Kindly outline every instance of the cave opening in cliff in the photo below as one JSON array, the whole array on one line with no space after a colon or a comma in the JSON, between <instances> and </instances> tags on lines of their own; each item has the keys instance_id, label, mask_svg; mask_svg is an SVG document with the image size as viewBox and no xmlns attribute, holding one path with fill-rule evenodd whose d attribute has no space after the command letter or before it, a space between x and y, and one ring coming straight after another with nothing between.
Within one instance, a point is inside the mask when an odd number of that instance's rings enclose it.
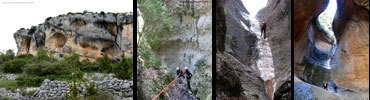
<instances>
[{"instance_id":1,"label":"cave opening in cliff","mask_svg":"<svg viewBox=\"0 0 370 100\"><path fill-rule=\"evenodd\" d=\"M322 52L326 52L328 57L324 60L319 62L322 62L321 67L328 69L331 69L331 59L332 59L337 47L336 38L332 27L333 27L332 23L333 23L334 18L337 8L337 1L335 0L329 0L329 4L328 5L323 12L317 17L318 27L322 30L325 35L325 36L329 42L328 45L323 45L327 47L323 47L325 48L330 48L330 50L320 51ZM315 47L319 49L316 50L320 50L320 47L317 47L324 43L316 42L315 40ZM313 54L316 55L318 54Z\"/></svg>"}]
</instances>

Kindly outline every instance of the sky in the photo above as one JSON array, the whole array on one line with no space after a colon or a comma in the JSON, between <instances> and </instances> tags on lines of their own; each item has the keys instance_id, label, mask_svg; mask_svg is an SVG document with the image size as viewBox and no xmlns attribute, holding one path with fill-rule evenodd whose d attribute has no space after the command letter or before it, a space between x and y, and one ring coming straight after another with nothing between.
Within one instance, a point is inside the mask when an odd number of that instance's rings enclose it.
<instances>
[{"instance_id":1,"label":"sky","mask_svg":"<svg viewBox=\"0 0 370 100\"><path fill-rule=\"evenodd\" d=\"M337 5L336 0L329 0L329 3L327 7L323 13L321 14L326 13L327 13L328 16L332 19L333 19L335 15L337 9ZM331 23L332 21L331 19Z\"/></svg>"},{"instance_id":2,"label":"sky","mask_svg":"<svg viewBox=\"0 0 370 100\"><path fill-rule=\"evenodd\" d=\"M93 12L98 12L102 11L107 12L121 13L126 12L133 12L133 0L0 0L0 14L1 12L0 21L0 52L4 52L9 49L13 49L16 54L17 48L13 35L17 30L21 28L25 28L25 29L29 28L33 25L37 26L38 24L43 23L46 18L52 16L57 16L61 14L66 14L69 12L82 12L86 10Z\"/></svg>"},{"instance_id":3,"label":"sky","mask_svg":"<svg viewBox=\"0 0 370 100\"><path fill-rule=\"evenodd\" d=\"M247 9L251 16L255 16L258 12L258 11L266 6L268 0L242 0L243 4L246 8Z\"/></svg>"}]
</instances>

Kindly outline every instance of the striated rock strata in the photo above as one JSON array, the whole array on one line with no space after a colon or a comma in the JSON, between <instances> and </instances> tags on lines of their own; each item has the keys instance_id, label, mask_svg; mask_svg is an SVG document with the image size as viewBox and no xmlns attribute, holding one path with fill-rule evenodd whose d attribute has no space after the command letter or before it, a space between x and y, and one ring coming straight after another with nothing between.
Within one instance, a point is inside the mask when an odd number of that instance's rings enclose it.
<instances>
[{"instance_id":1,"label":"striated rock strata","mask_svg":"<svg viewBox=\"0 0 370 100\"><path fill-rule=\"evenodd\" d=\"M29 29L21 29L14 33L14 37L18 48L17 55L27 54L31 54L36 55L38 49L42 48L52 53L55 58L61 58L70 55L75 52L81 55L80 60L89 59L87 60L93 61L101 57L105 53L110 57L119 59L122 52L125 52L126 56L132 56L133 38L133 17L132 13L105 13L103 12L99 13L85 12L83 13L70 13L48 18L42 23L37 26L33 26Z\"/></svg>"}]
</instances>

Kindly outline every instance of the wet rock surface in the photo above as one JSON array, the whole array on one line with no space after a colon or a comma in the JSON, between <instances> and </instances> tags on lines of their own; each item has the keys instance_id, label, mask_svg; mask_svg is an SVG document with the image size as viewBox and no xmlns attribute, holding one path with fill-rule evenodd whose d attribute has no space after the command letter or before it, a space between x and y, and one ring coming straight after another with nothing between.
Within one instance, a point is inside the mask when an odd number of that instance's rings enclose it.
<instances>
[{"instance_id":1,"label":"wet rock surface","mask_svg":"<svg viewBox=\"0 0 370 100\"><path fill-rule=\"evenodd\" d=\"M18 50L17 55L27 54L31 54L36 55L38 49L42 48L52 52L56 58L61 58L72 54L73 51L81 55L80 59L82 60L87 59L93 61L101 57L103 53L107 53L109 57L114 58L120 58L121 52L125 52L128 57L132 56L133 39L133 24L132 13L105 13L103 12L99 13L85 12L83 13L70 13L57 16L53 17L46 18L45 22L40 24L37 26L33 26L29 29L21 29L14 33L14 38L15 38Z\"/></svg>"}]
</instances>

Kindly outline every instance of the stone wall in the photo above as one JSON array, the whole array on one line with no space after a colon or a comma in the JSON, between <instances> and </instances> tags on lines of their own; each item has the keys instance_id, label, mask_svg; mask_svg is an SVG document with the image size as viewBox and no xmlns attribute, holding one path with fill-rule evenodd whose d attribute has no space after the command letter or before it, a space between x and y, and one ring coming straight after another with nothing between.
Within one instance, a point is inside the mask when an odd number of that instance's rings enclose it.
<instances>
[{"instance_id":1,"label":"stone wall","mask_svg":"<svg viewBox=\"0 0 370 100\"><path fill-rule=\"evenodd\" d=\"M133 89L132 91L133 85L133 81L121 80L114 78L113 79L100 81L92 81L84 83L76 83L78 84L77 87L80 91L82 93L86 93L86 88L87 84L92 83L94 83L96 89L112 91L112 96L113 98L118 100L125 99L132 99L133 93ZM33 99L47 99L64 98L66 93L69 92L69 91L71 84L66 83L68 82L58 81L51 81L47 79L45 79L43 83L40 87L38 91L33 95Z\"/></svg>"}]
</instances>

